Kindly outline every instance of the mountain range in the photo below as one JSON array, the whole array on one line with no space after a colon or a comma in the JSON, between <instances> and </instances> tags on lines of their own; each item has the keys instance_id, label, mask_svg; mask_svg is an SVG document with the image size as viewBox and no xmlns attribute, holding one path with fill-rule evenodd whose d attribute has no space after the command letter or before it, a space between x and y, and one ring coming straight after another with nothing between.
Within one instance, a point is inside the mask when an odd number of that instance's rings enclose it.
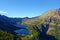
<instances>
[{"instance_id":1,"label":"mountain range","mask_svg":"<svg viewBox=\"0 0 60 40\"><path fill-rule=\"evenodd\" d=\"M3 15L0 15L0 29L8 32L7 32L12 33L12 31L18 30L21 29L21 28L24 29L25 28L25 26L22 27L21 24L23 25L37 25L37 26L40 26L41 24L44 24L44 25L48 23L50 26L49 30L47 31L47 34L52 34L50 33L51 30L55 30L56 27L52 27L55 26L58 23L58 26L60 26L60 9L49 10L49 11L47 11L40 16L37 16L38 17L28 18L28 17L25 17L25 18L10 18ZM16 25L19 25L19 26L16 26ZM58 30L60 27L58 27ZM21 27L20 26L21 26ZM59 33L60 33L60 32Z\"/></svg>"},{"instance_id":2,"label":"mountain range","mask_svg":"<svg viewBox=\"0 0 60 40\"><path fill-rule=\"evenodd\" d=\"M21 22L22 21L22 19L25 19L25 18L9 18L9 17L3 15L0 15L0 30L7 32L7 33L11 33L11 34L21 34L17 32L20 30L20 31L26 30L25 32L28 32L25 25L19 25L19 24L17 24L17 22ZM22 30L22 29L24 29ZM21 29L21 30L20 29ZM22 34L23 34L23 33ZM27 33L26 33L27 34Z\"/></svg>"},{"instance_id":3,"label":"mountain range","mask_svg":"<svg viewBox=\"0 0 60 40\"><path fill-rule=\"evenodd\" d=\"M38 16L35 18L22 21L21 25L22 24L28 25L32 26L31 25L33 26L36 25L37 26L41 29L42 28L41 24L45 24L43 25L46 27L45 25L48 24L49 24L49 28L46 33L50 35L55 35L55 33L58 33L60 36L60 9L55 9L53 10L49 10L45 12L40 16Z\"/></svg>"}]
</instances>

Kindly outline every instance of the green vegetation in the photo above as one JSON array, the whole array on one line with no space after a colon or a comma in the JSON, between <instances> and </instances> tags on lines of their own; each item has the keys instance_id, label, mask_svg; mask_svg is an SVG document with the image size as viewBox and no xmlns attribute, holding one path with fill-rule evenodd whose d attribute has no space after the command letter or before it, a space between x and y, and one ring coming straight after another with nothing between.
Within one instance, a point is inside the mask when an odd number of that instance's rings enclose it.
<instances>
[{"instance_id":1,"label":"green vegetation","mask_svg":"<svg viewBox=\"0 0 60 40\"><path fill-rule=\"evenodd\" d=\"M0 31L0 40L13 40L14 35L12 34L10 34L1 30Z\"/></svg>"}]
</instances>

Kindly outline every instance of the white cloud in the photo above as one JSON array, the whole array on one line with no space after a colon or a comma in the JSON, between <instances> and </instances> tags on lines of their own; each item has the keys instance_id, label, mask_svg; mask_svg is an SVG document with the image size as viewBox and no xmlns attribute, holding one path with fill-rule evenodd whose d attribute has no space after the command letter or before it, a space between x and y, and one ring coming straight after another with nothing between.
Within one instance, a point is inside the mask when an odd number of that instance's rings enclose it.
<instances>
[{"instance_id":1,"label":"white cloud","mask_svg":"<svg viewBox=\"0 0 60 40\"><path fill-rule=\"evenodd\" d=\"M7 12L5 11L0 11L0 14L7 14Z\"/></svg>"}]
</instances>

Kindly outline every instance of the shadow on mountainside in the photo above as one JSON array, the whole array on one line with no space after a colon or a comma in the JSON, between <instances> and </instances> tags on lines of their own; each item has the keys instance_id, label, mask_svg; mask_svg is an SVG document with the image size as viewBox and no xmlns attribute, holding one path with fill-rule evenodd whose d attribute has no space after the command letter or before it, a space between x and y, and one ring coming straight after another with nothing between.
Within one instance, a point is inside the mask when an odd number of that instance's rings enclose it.
<instances>
[{"instance_id":1,"label":"shadow on mountainside","mask_svg":"<svg viewBox=\"0 0 60 40\"><path fill-rule=\"evenodd\" d=\"M45 24L41 24L42 28L42 32L35 24L35 27L32 27L39 33L38 40L57 40L54 36L46 34L46 32L47 32L49 28L49 24L43 25Z\"/></svg>"}]
</instances>

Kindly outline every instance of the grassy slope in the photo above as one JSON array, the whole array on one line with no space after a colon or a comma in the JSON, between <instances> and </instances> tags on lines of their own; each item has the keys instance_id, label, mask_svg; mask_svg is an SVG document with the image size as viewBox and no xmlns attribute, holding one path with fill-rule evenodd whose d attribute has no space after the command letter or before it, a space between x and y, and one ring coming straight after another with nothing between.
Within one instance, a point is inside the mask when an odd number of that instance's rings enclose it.
<instances>
[{"instance_id":1,"label":"grassy slope","mask_svg":"<svg viewBox=\"0 0 60 40\"><path fill-rule=\"evenodd\" d=\"M13 40L14 35L12 34L10 34L1 30L0 31L0 40Z\"/></svg>"},{"instance_id":2,"label":"grassy slope","mask_svg":"<svg viewBox=\"0 0 60 40\"><path fill-rule=\"evenodd\" d=\"M60 40L60 28L59 30L60 26L60 16L58 11L54 10L50 10L46 12L42 15L34 19L28 20L23 21L22 24L29 25L30 26L37 25L41 30L41 23L44 23L45 24L49 22L46 21L50 19L50 17L56 18L54 19L57 19L57 22L50 22L49 25L50 23L50 27L48 31L47 30L47 34L55 36L58 40ZM59 26L58 27L58 25L59 25ZM29 27L29 29L30 29L30 28Z\"/></svg>"}]
</instances>

